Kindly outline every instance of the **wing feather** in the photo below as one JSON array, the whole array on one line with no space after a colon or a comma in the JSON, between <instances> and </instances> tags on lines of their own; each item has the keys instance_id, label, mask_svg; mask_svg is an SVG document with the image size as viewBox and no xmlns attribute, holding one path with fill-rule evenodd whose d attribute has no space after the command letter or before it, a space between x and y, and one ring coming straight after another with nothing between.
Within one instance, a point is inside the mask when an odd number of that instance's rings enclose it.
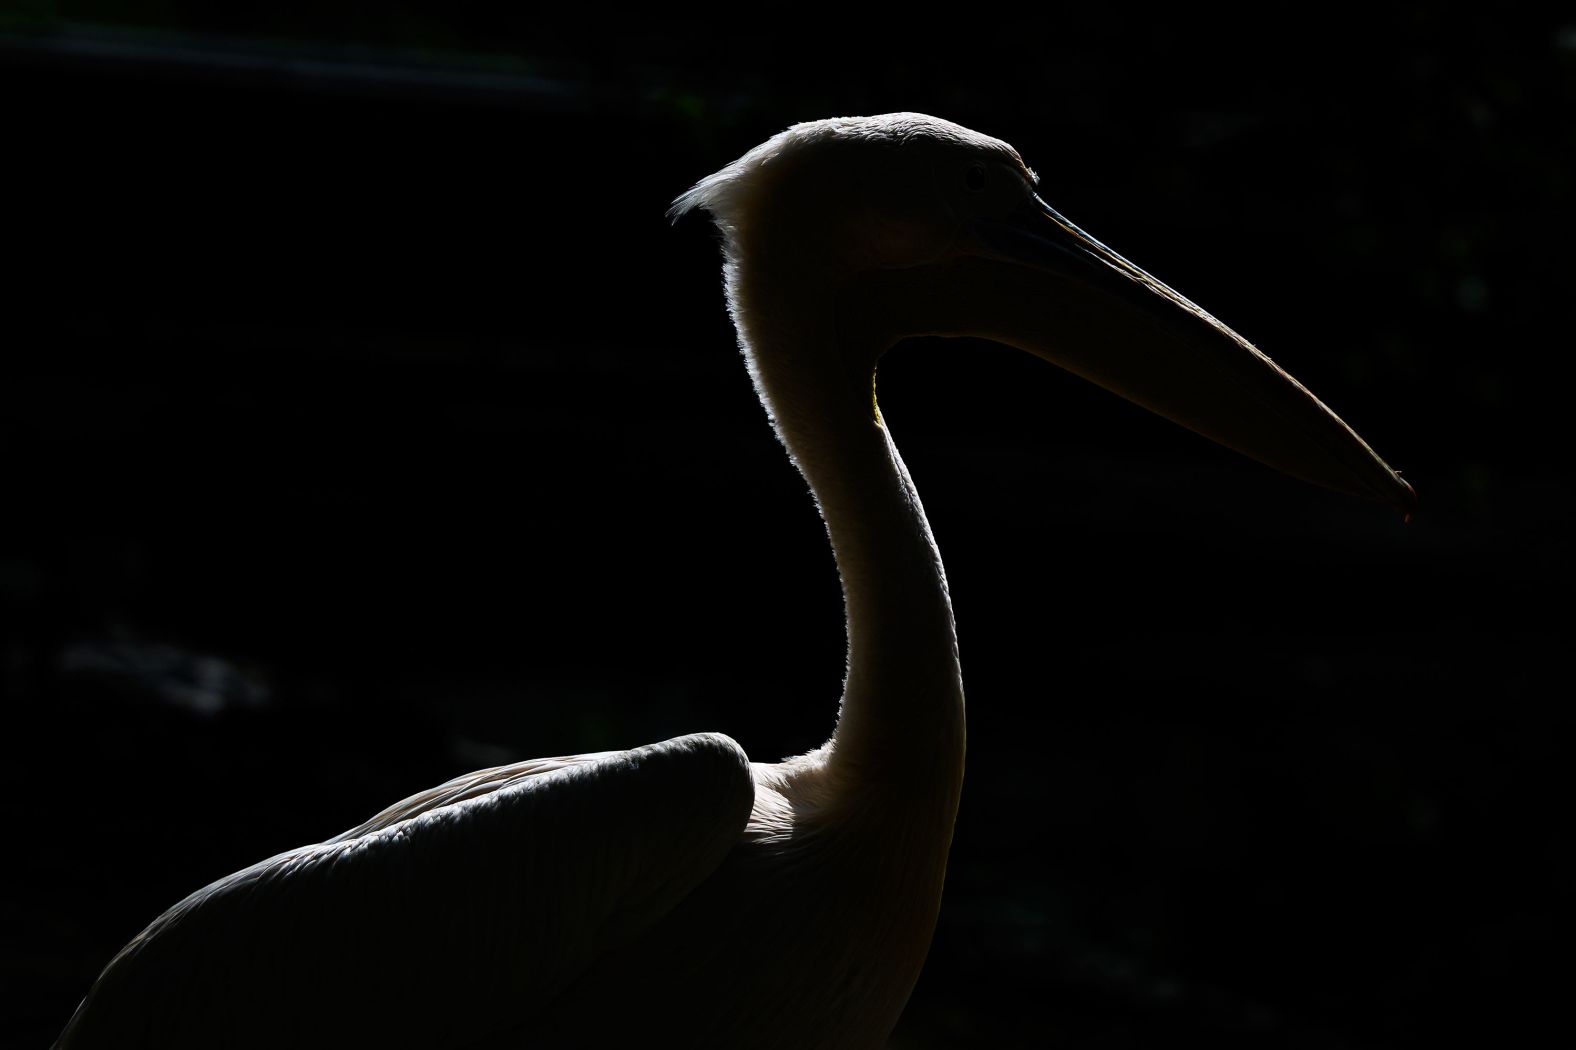
<instances>
[{"instance_id":1,"label":"wing feather","mask_svg":"<svg viewBox=\"0 0 1576 1050\"><path fill-rule=\"evenodd\" d=\"M614 751L529 760L473 771L408 797L382 811L361 825L326 840L325 844L351 840L438 808L490 793L524 779L571 767L594 764L626 753Z\"/></svg>"},{"instance_id":2,"label":"wing feather","mask_svg":"<svg viewBox=\"0 0 1576 1050\"><path fill-rule=\"evenodd\" d=\"M316 1046L444 1047L472 1043L528 1018L605 953L635 938L704 880L739 840L755 797L746 755L730 738L702 733L624 752L540 760L478 771L411 797L339 837L272 857L196 892L156 920L110 963L63 1034L57 1048L158 1046L166 1048Z\"/></svg>"}]
</instances>

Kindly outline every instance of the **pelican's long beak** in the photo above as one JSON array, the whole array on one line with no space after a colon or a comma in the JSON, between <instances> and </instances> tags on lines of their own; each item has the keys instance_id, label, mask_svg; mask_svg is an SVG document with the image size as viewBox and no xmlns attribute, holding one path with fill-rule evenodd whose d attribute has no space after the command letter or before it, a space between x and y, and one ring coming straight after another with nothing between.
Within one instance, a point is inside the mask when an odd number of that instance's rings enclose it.
<instances>
[{"instance_id":1,"label":"pelican's long beak","mask_svg":"<svg viewBox=\"0 0 1576 1050\"><path fill-rule=\"evenodd\" d=\"M1394 505L1409 517L1417 504L1413 490L1349 426L1268 357L1205 311L1077 228L1033 195L1006 220L977 220L970 229L962 269L974 268L970 331L1035 353L1163 416L1289 474L1332 489Z\"/></svg>"}]
</instances>

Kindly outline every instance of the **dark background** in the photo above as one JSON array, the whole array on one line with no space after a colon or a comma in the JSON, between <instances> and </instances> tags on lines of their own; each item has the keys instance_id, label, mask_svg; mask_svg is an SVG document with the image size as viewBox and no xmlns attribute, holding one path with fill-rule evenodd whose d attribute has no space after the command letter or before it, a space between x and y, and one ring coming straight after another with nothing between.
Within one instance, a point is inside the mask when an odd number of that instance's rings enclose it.
<instances>
[{"instance_id":1,"label":"dark background","mask_svg":"<svg viewBox=\"0 0 1576 1050\"><path fill-rule=\"evenodd\" d=\"M47 1045L112 952L189 890L278 850L337 833L402 795L480 765L720 729L765 761L816 746L831 730L844 654L837 580L814 509L755 405L723 310L714 237L703 220L664 221L675 194L792 121L909 108L945 116L1017 144L1058 209L1246 334L1310 386L1418 487L1423 512L1413 521L1275 475L1036 361L985 343L914 342L882 365L882 400L947 554L971 704L969 770L940 929L894 1046L1419 1046L1568 1029L1572 876L1566 665L1573 512L1565 418L1576 144L1576 23L1375 7L1360 22L1140 17L1123 4L1028 16L960 6L946 19L882 25L785 5L738 16L539 16L475 5L284 6L28 2L0 14L5 305L0 321L0 585L5 701L0 818L13 845L0 872L5 1045Z\"/></svg>"}]
</instances>

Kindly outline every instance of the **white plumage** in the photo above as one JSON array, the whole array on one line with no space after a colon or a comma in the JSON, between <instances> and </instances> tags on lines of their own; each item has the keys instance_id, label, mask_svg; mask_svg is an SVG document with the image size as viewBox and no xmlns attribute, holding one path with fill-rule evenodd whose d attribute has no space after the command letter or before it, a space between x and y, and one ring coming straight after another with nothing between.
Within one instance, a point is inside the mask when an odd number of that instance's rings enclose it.
<instances>
[{"instance_id":1,"label":"white plumage","mask_svg":"<svg viewBox=\"0 0 1576 1050\"><path fill-rule=\"evenodd\" d=\"M751 763L728 737L703 733L629 751L530 761L469 774L399 803L351 832L264 861L195 893L156 920L110 963L62 1035L58 1047L483 1047L503 1046L878 1047L895 1023L923 964L937 913L964 767L963 693L945 573L913 485L874 403L874 366L884 351L907 335L980 335L1034 352L1270 464L1316 482L1410 508L1412 492L1349 428L1258 351L1179 295L1081 232L1037 199L1034 176L1007 144L929 116L895 114L796 125L700 183L674 205L709 210L723 231L729 304L756 387L789 453L810 484L827 524L845 590L850 658L835 734L821 750L777 764Z\"/></svg>"}]
</instances>

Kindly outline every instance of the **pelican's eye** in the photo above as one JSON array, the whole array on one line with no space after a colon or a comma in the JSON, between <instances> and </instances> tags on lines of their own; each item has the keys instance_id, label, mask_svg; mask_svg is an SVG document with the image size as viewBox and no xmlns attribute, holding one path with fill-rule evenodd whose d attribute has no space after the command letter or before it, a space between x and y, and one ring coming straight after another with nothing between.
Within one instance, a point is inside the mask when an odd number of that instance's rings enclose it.
<instances>
[{"instance_id":1,"label":"pelican's eye","mask_svg":"<svg viewBox=\"0 0 1576 1050\"><path fill-rule=\"evenodd\" d=\"M966 169L964 179L966 187L970 192L977 193L984 189L986 181L986 174L985 167L981 164L973 164Z\"/></svg>"}]
</instances>

